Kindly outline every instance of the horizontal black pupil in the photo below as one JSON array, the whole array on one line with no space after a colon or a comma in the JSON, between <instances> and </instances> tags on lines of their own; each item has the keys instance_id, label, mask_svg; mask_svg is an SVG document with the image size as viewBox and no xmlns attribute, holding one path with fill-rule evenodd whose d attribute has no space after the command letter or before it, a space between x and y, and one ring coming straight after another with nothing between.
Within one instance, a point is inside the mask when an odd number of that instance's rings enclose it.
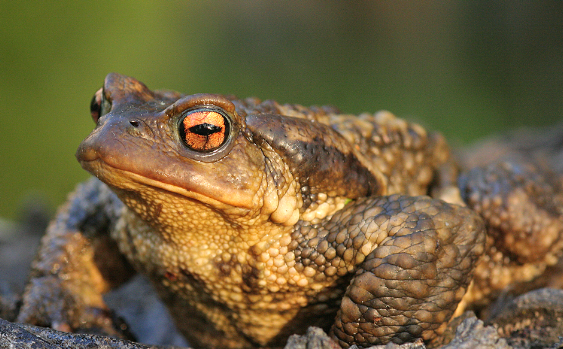
<instances>
[{"instance_id":1,"label":"horizontal black pupil","mask_svg":"<svg viewBox=\"0 0 563 349\"><path fill-rule=\"evenodd\" d=\"M215 133L219 132L223 129L222 128L216 125L211 124L207 123L203 123L190 127L189 130L190 132L203 136L208 136Z\"/></svg>"}]
</instances>

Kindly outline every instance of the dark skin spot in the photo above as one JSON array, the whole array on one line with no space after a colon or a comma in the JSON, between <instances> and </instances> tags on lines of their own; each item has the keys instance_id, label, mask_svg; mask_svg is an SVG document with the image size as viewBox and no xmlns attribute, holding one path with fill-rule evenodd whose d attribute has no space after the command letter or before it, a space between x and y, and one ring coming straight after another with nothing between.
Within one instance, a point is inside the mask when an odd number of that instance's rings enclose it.
<instances>
[{"instance_id":1,"label":"dark skin spot","mask_svg":"<svg viewBox=\"0 0 563 349\"><path fill-rule=\"evenodd\" d=\"M257 289L258 285L258 279L260 275L260 271L257 268L246 265L247 266L243 266L242 281L243 282L241 286L242 290L246 292L251 292L256 289Z\"/></svg>"}]
</instances>

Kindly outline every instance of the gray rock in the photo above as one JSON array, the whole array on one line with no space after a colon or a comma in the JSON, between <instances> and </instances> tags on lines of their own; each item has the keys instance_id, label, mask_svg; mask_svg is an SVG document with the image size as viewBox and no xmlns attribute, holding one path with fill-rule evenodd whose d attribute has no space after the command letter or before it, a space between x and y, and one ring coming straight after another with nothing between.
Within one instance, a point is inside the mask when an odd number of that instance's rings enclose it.
<instances>
[{"instance_id":1,"label":"gray rock","mask_svg":"<svg viewBox=\"0 0 563 349\"><path fill-rule=\"evenodd\" d=\"M71 334L34 326L12 323L0 318L0 347L12 349L57 349L64 348L87 349L95 348L102 349L156 349L165 347L149 346L135 343L128 341L101 336L77 334Z\"/></svg>"},{"instance_id":2,"label":"gray rock","mask_svg":"<svg viewBox=\"0 0 563 349\"><path fill-rule=\"evenodd\" d=\"M456 331L455 336L450 343L441 347L441 349L471 349L476 348L489 349L508 349L513 348L506 342L505 338L501 338L495 328L491 326L485 326L485 324L474 316L470 316L463 320L457 328Z\"/></svg>"},{"instance_id":3,"label":"gray rock","mask_svg":"<svg viewBox=\"0 0 563 349\"><path fill-rule=\"evenodd\" d=\"M500 307L497 303L495 307L497 310L487 322L491 324L497 328L500 335L506 338L507 342L515 348L560 348L563 343L561 339L563 335L563 290L545 288L532 291L513 299L505 301Z\"/></svg>"}]
</instances>

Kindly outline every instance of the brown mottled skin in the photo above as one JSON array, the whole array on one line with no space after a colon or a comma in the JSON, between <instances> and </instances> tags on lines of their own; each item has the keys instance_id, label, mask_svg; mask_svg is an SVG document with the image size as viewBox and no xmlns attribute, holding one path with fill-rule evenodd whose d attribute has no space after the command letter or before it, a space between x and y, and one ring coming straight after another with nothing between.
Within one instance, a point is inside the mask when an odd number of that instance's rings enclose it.
<instances>
[{"instance_id":1,"label":"brown mottled skin","mask_svg":"<svg viewBox=\"0 0 563 349\"><path fill-rule=\"evenodd\" d=\"M65 330L101 329L105 333L118 335L101 295L126 280L135 271L148 275L175 319L178 327L194 347L227 348L282 347L290 334L303 332L311 325L323 327L343 348L355 344L362 347L389 342L436 341L468 289L477 267L475 283L462 304L483 302L513 281L531 281L559 257L561 225L560 189L552 182L531 182L513 168L505 168L501 179L496 168L463 173L458 189L458 169L443 138L385 112L355 116L341 114L335 108L302 106L208 94L184 95L167 91L151 91L135 79L111 73L92 101L92 115L97 124L95 129L81 144L76 155L82 166L97 177L79 186L48 229L32 273L18 320ZM539 222L522 223L514 210L534 210ZM527 271L515 276L501 273L505 265ZM498 191L498 180L511 182ZM539 192L542 199L528 200ZM473 209L466 207L462 196Z\"/></svg>"}]
</instances>

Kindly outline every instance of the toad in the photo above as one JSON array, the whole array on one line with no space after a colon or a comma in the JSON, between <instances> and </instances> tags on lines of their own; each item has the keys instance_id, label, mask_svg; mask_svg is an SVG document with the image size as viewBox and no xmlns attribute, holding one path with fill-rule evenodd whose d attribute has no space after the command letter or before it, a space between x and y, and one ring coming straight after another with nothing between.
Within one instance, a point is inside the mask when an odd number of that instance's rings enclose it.
<instances>
[{"instance_id":1,"label":"toad","mask_svg":"<svg viewBox=\"0 0 563 349\"><path fill-rule=\"evenodd\" d=\"M486 302L510 284L532 281L557 260L561 246L561 186L559 177L544 163L496 160L492 165L479 160L461 173L443 137L387 113L347 115L332 107L310 107L211 94L185 95L169 91L152 91L136 79L110 73L90 104L96 129L82 142L76 154L81 166L96 177L77 187L48 228L33 268L18 321L70 331L97 329L112 336L120 334L101 296L137 272L147 275L191 345L198 348L237 348L282 347L290 334L303 333L309 325L322 327L343 347L421 340L435 344L457 308Z\"/></svg>"}]
</instances>

